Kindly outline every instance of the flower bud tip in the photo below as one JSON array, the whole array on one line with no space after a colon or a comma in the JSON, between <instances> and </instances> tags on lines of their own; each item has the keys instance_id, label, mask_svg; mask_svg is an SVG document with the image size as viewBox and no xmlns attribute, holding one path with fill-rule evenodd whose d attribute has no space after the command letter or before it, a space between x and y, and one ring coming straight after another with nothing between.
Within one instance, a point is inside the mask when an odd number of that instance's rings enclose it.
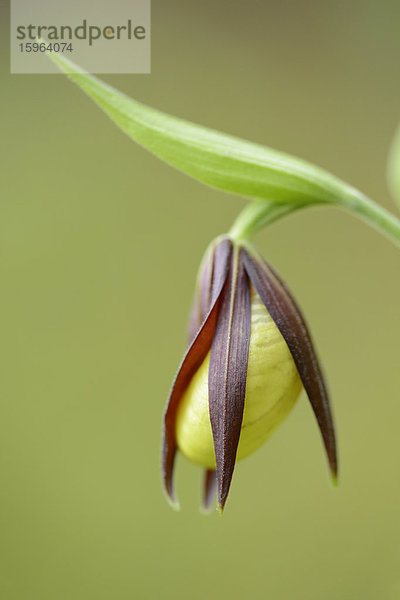
<instances>
[{"instance_id":1,"label":"flower bud tip","mask_svg":"<svg viewBox=\"0 0 400 600\"><path fill-rule=\"evenodd\" d=\"M337 488L339 486L339 482L338 475L339 474L331 472L331 480L333 487Z\"/></svg>"},{"instance_id":2,"label":"flower bud tip","mask_svg":"<svg viewBox=\"0 0 400 600\"><path fill-rule=\"evenodd\" d=\"M175 498L173 498L166 494L167 500L171 508L176 512L180 512L181 509L179 501Z\"/></svg>"},{"instance_id":3,"label":"flower bud tip","mask_svg":"<svg viewBox=\"0 0 400 600\"><path fill-rule=\"evenodd\" d=\"M212 511L212 507L208 507L203 504L201 504L199 508L199 512L203 515L205 516L209 516L210 515Z\"/></svg>"},{"instance_id":4,"label":"flower bud tip","mask_svg":"<svg viewBox=\"0 0 400 600\"><path fill-rule=\"evenodd\" d=\"M223 515L224 507L224 505L218 504L217 506L217 510L220 517L224 516Z\"/></svg>"}]
</instances>

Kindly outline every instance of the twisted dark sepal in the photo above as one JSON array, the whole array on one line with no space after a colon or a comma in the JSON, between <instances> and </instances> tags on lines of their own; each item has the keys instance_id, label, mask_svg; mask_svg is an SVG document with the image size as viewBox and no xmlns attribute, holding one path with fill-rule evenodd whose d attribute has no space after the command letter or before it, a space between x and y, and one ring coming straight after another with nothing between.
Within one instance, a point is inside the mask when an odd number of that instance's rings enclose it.
<instances>
[{"instance_id":1,"label":"twisted dark sepal","mask_svg":"<svg viewBox=\"0 0 400 600\"><path fill-rule=\"evenodd\" d=\"M308 329L300 310L288 289L270 265L264 260L242 248L241 255L247 272L253 285L286 342L288 346L313 409L322 435L332 475L333 481L336 483L338 468L335 435L328 394L321 368L318 361Z\"/></svg>"},{"instance_id":2,"label":"twisted dark sepal","mask_svg":"<svg viewBox=\"0 0 400 600\"><path fill-rule=\"evenodd\" d=\"M175 426L177 413L180 401L193 376L202 363L208 352L212 343L223 292L228 282L227 278L232 250L232 243L227 239L223 239L216 249L214 257L213 276L210 307L201 326L186 353L180 366L172 387L164 415L164 422L162 450L162 470L164 489L171 504L175 509L179 509L179 504L175 495L173 483L173 472L177 447Z\"/></svg>"},{"instance_id":3,"label":"twisted dark sepal","mask_svg":"<svg viewBox=\"0 0 400 600\"><path fill-rule=\"evenodd\" d=\"M210 308L212 299L212 290L214 275L214 263L218 246L215 242L207 251L202 261L200 268L193 302L189 318L188 333L188 340L190 345L200 328Z\"/></svg>"},{"instance_id":4,"label":"twisted dark sepal","mask_svg":"<svg viewBox=\"0 0 400 600\"><path fill-rule=\"evenodd\" d=\"M221 304L211 350L208 381L209 389L209 408L216 458L216 473L218 488L218 505L220 512L222 512L228 495L234 469L243 416L246 386L251 318L250 288L247 274L242 263L239 259L239 251L236 247L232 256L227 285L223 290Z\"/></svg>"}]
</instances>

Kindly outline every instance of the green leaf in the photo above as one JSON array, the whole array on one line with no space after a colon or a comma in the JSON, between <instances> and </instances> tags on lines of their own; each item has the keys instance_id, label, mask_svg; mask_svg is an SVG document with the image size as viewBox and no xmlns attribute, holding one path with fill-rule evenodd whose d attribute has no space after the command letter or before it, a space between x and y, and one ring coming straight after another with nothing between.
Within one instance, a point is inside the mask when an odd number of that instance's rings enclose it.
<instances>
[{"instance_id":1,"label":"green leaf","mask_svg":"<svg viewBox=\"0 0 400 600\"><path fill-rule=\"evenodd\" d=\"M398 202L400 207L400 125L399 125L395 134L390 151L389 155L388 166L388 180L390 189L394 199Z\"/></svg>"},{"instance_id":2,"label":"green leaf","mask_svg":"<svg viewBox=\"0 0 400 600\"><path fill-rule=\"evenodd\" d=\"M239 139L166 114L135 101L81 69L62 56L55 53L48 53L51 59L103 109L106 113L127 135L160 158L189 175L205 183L220 189L252 198L263 199L279 204L289 204L297 207L322 203L336 204L357 213L400 244L400 221L352 187L324 170L306 162L263 146ZM281 214L291 212L287 210Z\"/></svg>"}]
</instances>

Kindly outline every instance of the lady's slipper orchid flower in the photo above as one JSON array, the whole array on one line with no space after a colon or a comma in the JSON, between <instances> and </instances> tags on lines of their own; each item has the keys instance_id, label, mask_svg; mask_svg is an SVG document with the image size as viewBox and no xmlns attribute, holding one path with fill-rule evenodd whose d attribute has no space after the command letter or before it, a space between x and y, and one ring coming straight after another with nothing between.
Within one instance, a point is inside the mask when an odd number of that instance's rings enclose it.
<instances>
[{"instance_id":1,"label":"lady's slipper orchid flower","mask_svg":"<svg viewBox=\"0 0 400 600\"><path fill-rule=\"evenodd\" d=\"M172 504L177 507L173 484L174 459L178 448L189 460L205 468L205 478L203 503L206 509L211 505L216 486L218 490L218 507L223 510L228 495L236 460L243 458L261 446L292 408L303 386L307 394L319 424L333 477L337 475L336 447L333 423L325 384L304 318L286 286L272 268L247 243L243 245L226 236L216 240L207 252L200 270L197 291L190 321L190 344L173 384L165 413L163 448L163 476L166 493Z\"/></svg>"}]
</instances>

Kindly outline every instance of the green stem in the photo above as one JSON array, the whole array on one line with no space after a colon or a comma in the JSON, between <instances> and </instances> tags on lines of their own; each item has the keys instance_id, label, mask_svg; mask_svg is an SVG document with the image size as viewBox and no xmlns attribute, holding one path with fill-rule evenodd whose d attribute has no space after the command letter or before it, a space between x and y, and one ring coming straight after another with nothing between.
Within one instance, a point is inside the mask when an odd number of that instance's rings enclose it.
<instances>
[{"instance_id":1,"label":"green stem","mask_svg":"<svg viewBox=\"0 0 400 600\"><path fill-rule=\"evenodd\" d=\"M306 204L280 204L264 200L257 200L247 204L236 219L229 233L230 237L238 241L250 241L255 234L257 232L271 223L290 213L303 207Z\"/></svg>"},{"instance_id":2,"label":"green stem","mask_svg":"<svg viewBox=\"0 0 400 600\"><path fill-rule=\"evenodd\" d=\"M358 192L352 200L347 200L342 203L341 206L346 209L354 212L370 225L388 237L393 242L400 246L400 219L367 197Z\"/></svg>"},{"instance_id":3,"label":"green stem","mask_svg":"<svg viewBox=\"0 0 400 600\"><path fill-rule=\"evenodd\" d=\"M271 201L261 200L256 200L247 205L238 216L228 234L237 241L250 241L257 232L271 223L294 211L308 205L304 204L275 203ZM342 201L333 204L354 213L380 232L384 234L392 241L400 246L400 220L388 211L357 191L352 189L352 193L347 196L342 198Z\"/></svg>"}]
</instances>

